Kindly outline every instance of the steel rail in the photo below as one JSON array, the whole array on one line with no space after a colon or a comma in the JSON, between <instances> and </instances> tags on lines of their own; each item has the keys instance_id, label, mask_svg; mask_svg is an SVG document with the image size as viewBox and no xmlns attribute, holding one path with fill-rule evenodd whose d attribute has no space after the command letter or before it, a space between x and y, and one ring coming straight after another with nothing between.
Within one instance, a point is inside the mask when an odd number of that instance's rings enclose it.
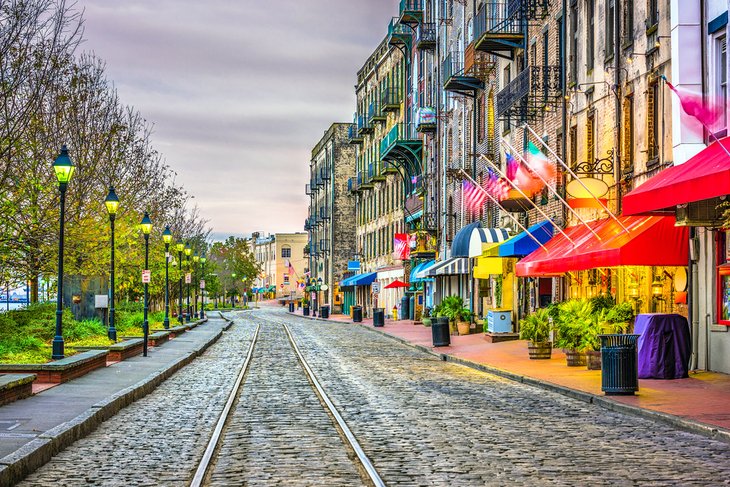
<instances>
[{"instance_id":1,"label":"steel rail","mask_svg":"<svg viewBox=\"0 0 730 487\"><path fill-rule=\"evenodd\" d=\"M200 463L190 484L191 487L200 487L205 478L215 451L221 438L222 432L231 410L233 404L238 394L245 375L248 369L259 333L260 325L257 325L255 333L251 341L246 358L233 387L223 410L222 411L205 451Z\"/></svg>"},{"instance_id":2,"label":"steel rail","mask_svg":"<svg viewBox=\"0 0 730 487\"><path fill-rule=\"evenodd\" d=\"M326 393L300 351L287 325L283 324L285 330L292 346L299 359L305 371L320 397L333 417L346 438L348 443L355 453L369 478L376 487L385 487L386 485L365 453L354 435Z\"/></svg>"}]
</instances>

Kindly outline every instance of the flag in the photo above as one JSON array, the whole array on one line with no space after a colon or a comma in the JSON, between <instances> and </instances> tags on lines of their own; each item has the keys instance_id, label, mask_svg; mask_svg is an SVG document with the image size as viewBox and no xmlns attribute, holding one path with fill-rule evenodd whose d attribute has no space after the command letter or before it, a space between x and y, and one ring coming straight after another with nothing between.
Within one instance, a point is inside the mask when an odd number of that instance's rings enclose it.
<instances>
[{"instance_id":1,"label":"flag","mask_svg":"<svg viewBox=\"0 0 730 487\"><path fill-rule=\"evenodd\" d=\"M506 176L510 181L514 181L519 166L519 162L510 154L506 152Z\"/></svg>"},{"instance_id":2,"label":"flag","mask_svg":"<svg viewBox=\"0 0 730 487\"><path fill-rule=\"evenodd\" d=\"M410 254L409 237L407 233L396 233L394 236L394 258L402 260L406 260L410 258Z\"/></svg>"},{"instance_id":3,"label":"flag","mask_svg":"<svg viewBox=\"0 0 730 487\"><path fill-rule=\"evenodd\" d=\"M485 190L472 183L468 180L464 180L463 183L462 189L464 201L464 206L471 212L478 212L487 197Z\"/></svg>"},{"instance_id":4,"label":"flag","mask_svg":"<svg viewBox=\"0 0 730 487\"><path fill-rule=\"evenodd\" d=\"M528 196L532 196L540 191L545 187L546 183L554 179L557 172L555 166L549 160L532 142L528 142L527 150L526 150L523 163L519 164L514 177L513 181L518 188Z\"/></svg>"},{"instance_id":5,"label":"flag","mask_svg":"<svg viewBox=\"0 0 730 487\"><path fill-rule=\"evenodd\" d=\"M289 276L294 275L295 271L293 265L292 265L290 260L288 260L287 262L288 274L291 275Z\"/></svg>"},{"instance_id":6,"label":"flag","mask_svg":"<svg viewBox=\"0 0 730 487\"><path fill-rule=\"evenodd\" d=\"M664 75L660 75L670 90L672 90L678 97L683 110L689 115L698 120L705 128L709 129L719 118L725 105L724 100L718 100L706 104L704 103L702 94L694 93L683 89L679 89L670 83Z\"/></svg>"},{"instance_id":7,"label":"flag","mask_svg":"<svg viewBox=\"0 0 730 487\"><path fill-rule=\"evenodd\" d=\"M490 168L489 167L487 177L483 185L484 189L494 198L498 201L501 201L507 198L510 187L509 183L503 178L499 177L498 173Z\"/></svg>"}]
</instances>

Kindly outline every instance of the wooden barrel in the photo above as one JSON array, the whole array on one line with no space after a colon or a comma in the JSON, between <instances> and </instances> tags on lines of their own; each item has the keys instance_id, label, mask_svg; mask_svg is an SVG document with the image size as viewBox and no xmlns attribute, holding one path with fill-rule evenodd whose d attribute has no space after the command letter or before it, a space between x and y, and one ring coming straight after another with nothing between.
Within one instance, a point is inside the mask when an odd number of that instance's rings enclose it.
<instances>
[{"instance_id":1,"label":"wooden barrel","mask_svg":"<svg viewBox=\"0 0 730 487\"><path fill-rule=\"evenodd\" d=\"M586 366L586 357L585 353L579 352L575 350L566 350L566 358L568 366Z\"/></svg>"},{"instance_id":2,"label":"wooden barrel","mask_svg":"<svg viewBox=\"0 0 730 487\"><path fill-rule=\"evenodd\" d=\"M540 342L538 343L528 342L528 350L530 359L551 359L552 342Z\"/></svg>"}]
</instances>

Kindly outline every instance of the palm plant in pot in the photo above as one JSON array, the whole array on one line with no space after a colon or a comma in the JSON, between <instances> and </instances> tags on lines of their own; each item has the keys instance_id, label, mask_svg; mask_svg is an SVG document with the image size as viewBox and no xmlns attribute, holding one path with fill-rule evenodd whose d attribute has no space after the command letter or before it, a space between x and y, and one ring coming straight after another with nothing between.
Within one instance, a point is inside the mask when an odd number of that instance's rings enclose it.
<instances>
[{"instance_id":1,"label":"palm plant in pot","mask_svg":"<svg viewBox=\"0 0 730 487\"><path fill-rule=\"evenodd\" d=\"M586 320L585 327L583 331L582 344L581 348L585 351L587 368L590 370L601 370L601 344L600 335L605 332L608 325L607 321L608 309L602 309L601 311L592 315L590 320Z\"/></svg>"},{"instance_id":2,"label":"palm plant in pot","mask_svg":"<svg viewBox=\"0 0 730 487\"><path fill-rule=\"evenodd\" d=\"M587 330L591 325L593 319L592 306L588 301L580 300L571 300L559 304L559 312L556 327L558 335L554 345L563 349L565 353L568 366L582 366L586 365L586 356L584 352L584 345L583 340Z\"/></svg>"},{"instance_id":3,"label":"palm plant in pot","mask_svg":"<svg viewBox=\"0 0 730 487\"><path fill-rule=\"evenodd\" d=\"M520 338L529 341L528 346L529 359L551 359L552 344L550 341L550 315L548 309L542 308L537 310L520 321Z\"/></svg>"},{"instance_id":4,"label":"palm plant in pot","mask_svg":"<svg viewBox=\"0 0 730 487\"><path fill-rule=\"evenodd\" d=\"M457 334L456 322L460 319L462 311L464 307L463 300L460 296L449 296L444 298L440 304L439 316L447 317L449 320L451 334Z\"/></svg>"},{"instance_id":5,"label":"palm plant in pot","mask_svg":"<svg viewBox=\"0 0 730 487\"><path fill-rule=\"evenodd\" d=\"M457 322L457 329L459 335L468 335L470 331L471 322L472 314L470 309L466 307L462 307L460 311L454 316Z\"/></svg>"}]
</instances>

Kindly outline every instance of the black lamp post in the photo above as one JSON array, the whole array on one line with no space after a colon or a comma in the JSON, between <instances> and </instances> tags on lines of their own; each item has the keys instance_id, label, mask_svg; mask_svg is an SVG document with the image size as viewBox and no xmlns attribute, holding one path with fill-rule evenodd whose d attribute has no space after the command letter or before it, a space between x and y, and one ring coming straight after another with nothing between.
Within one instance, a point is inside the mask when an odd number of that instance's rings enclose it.
<instances>
[{"instance_id":1,"label":"black lamp post","mask_svg":"<svg viewBox=\"0 0 730 487\"><path fill-rule=\"evenodd\" d=\"M191 279L188 279L188 276L186 274L186 287L187 291L186 306L186 312L185 319L186 323L190 323L190 316L191 312L190 303L190 283ZM189 244L190 243L186 243L184 252L186 257L186 271L190 271L190 257L192 250Z\"/></svg>"},{"instance_id":2,"label":"black lamp post","mask_svg":"<svg viewBox=\"0 0 730 487\"><path fill-rule=\"evenodd\" d=\"M314 291L313 295L314 297L312 305L312 316L315 317L317 316L318 296L316 284L316 279L311 277L310 282L310 291Z\"/></svg>"},{"instance_id":3,"label":"black lamp post","mask_svg":"<svg viewBox=\"0 0 730 487\"><path fill-rule=\"evenodd\" d=\"M317 282L316 290L317 296L317 303L320 308L321 308L321 301L320 291L322 287L323 283L322 277L318 277ZM321 309L320 310L320 318L321 316Z\"/></svg>"},{"instance_id":4,"label":"black lamp post","mask_svg":"<svg viewBox=\"0 0 730 487\"><path fill-rule=\"evenodd\" d=\"M205 283L206 279L205 270L205 264L207 260L205 252L203 253L200 259L201 263L201 269L202 281L203 285L201 288L201 309L199 318L202 319L205 317Z\"/></svg>"},{"instance_id":5,"label":"black lamp post","mask_svg":"<svg viewBox=\"0 0 730 487\"><path fill-rule=\"evenodd\" d=\"M235 308L235 290L236 282L235 284L236 273L234 272L231 274L233 282L232 296L231 298L232 308Z\"/></svg>"},{"instance_id":6,"label":"black lamp post","mask_svg":"<svg viewBox=\"0 0 730 487\"><path fill-rule=\"evenodd\" d=\"M114 293L115 285L115 217L120 203L112 185L110 186L108 194L104 202L109 215L111 232L111 247L109 301L109 321L108 338L116 343L117 337L115 323Z\"/></svg>"},{"instance_id":7,"label":"black lamp post","mask_svg":"<svg viewBox=\"0 0 730 487\"><path fill-rule=\"evenodd\" d=\"M185 246L183 243L176 243L176 249L178 252L178 264L180 272L179 281L179 303L178 320L181 325L183 322L183 292L182 279L183 265L182 256Z\"/></svg>"},{"instance_id":8,"label":"black lamp post","mask_svg":"<svg viewBox=\"0 0 730 487\"><path fill-rule=\"evenodd\" d=\"M143 344L143 356L146 357L148 350L149 322L148 321L149 295L148 288L149 284L147 279L144 283L144 307L143 330L144 343ZM149 238L152 228L152 223L147 212L145 212L141 223L142 232L144 236L145 246L145 258L144 267L145 273L149 273Z\"/></svg>"},{"instance_id":9,"label":"black lamp post","mask_svg":"<svg viewBox=\"0 0 730 487\"><path fill-rule=\"evenodd\" d=\"M169 329L170 325L169 320L169 262L170 261L169 246L172 240L172 234L168 225L166 226L163 235L163 240L165 244L165 315L163 323L164 329Z\"/></svg>"},{"instance_id":10,"label":"black lamp post","mask_svg":"<svg viewBox=\"0 0 730 487\"><path fill-rule=\"evenodd\" d=\"M193 273L196 281L196 285L194 287L194 296L193 317L198 318L198 291L199 285L198 264L200 259L197 250L196 250L193 255L194 270Z\"/></svg>"},{"instance_id":11,"label":"black lamp post","mask_svg":"<svg viewBox=\"0 0 730 487\"><path fill-rule=\"evenodd\" d=\"M60 198L60 214L59 237L58 265L57 302L55 330L55 335L52 344L52 360L61 359L65 357L64 348L64 340L62 334L63 292L63 264L64 242L65 197L67 186L74 171L75 167L68 154L67 147L63 145L59 154L52 165L59 184Z\"/></svg>"}]
</instances>

